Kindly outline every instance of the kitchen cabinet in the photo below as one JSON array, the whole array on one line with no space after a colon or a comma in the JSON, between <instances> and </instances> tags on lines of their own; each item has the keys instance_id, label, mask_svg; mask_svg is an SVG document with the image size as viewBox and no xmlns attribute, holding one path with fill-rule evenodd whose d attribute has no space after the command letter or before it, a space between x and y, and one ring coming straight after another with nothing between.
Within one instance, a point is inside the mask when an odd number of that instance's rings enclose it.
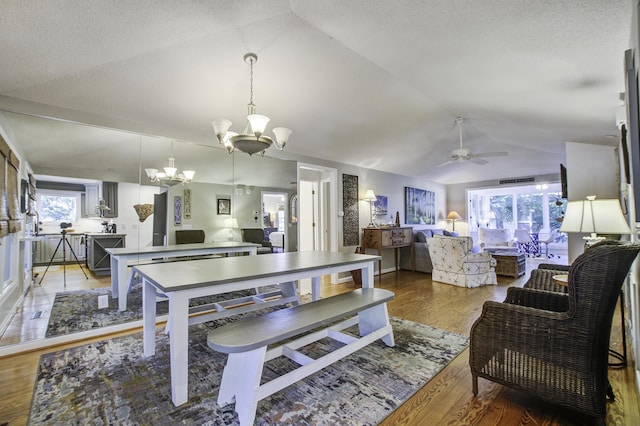
<instances>
[{"instance_id":1,"label":"kitchen cabinet","mask_svg":"<svg viewBox=\"0 0 640 426\"><path fill-rule=\"evenodd\" d=\"M35 252L34 265L47 265L50 261L53 263L63 263L64 259L62 255L66 255L66 262L75 262L76 260L70 250L70 246L80 262L85 260L84 234L66 234L66 238L70 245L65 245L64 252L61 242L62 236L61 232L56 234L41 234L35 243Z\"/></svg>"},{"instance_id":2,"label":"kitchen cabinet","mask_svg":"<svg viewBox=\"0 0 640 426\"><path fill-rule=\"evenodd\" d=\"M101 196L101 187L99 183L92 183L90 184L85 184L85 192L84 215L87 217L97 217L99 216L96 210L96 205L98 207Z\"/></svg>"},{"instance_id":3,"label":"kitchen cabinet","mask_svg":"<svg viewBox=\"0 0 640 426\"><path fill-rule=\"evenodd\" d=\"M86 265L95 275L106 274L110 274L110 256L105 249L112 248L124 248L126 234L98 233L86 234L86 247L87 251L86 258Z\"/></svg>"}]
</instances>

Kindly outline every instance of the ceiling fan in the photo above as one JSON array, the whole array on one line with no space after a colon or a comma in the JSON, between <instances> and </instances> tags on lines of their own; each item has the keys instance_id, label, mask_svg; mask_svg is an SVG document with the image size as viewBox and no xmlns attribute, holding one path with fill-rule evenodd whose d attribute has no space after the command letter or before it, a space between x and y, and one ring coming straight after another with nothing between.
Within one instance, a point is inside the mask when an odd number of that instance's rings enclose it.
<instances>
[{"instance_id":1,"label":"ceiling fan","mask_svg":"<svg viewBox=\"0 0 640 426\"><path fill-rule=\"evenodd\" d=\"M435 167L441 167L454 162L460 162L469 161L481 165L488 163L488 161L483 159L483 157L488 157L507 156L508 152L492 152L476 154L473 154L469 148L464 148L462 138L462 129L464 120L463 117L457 117L455 121L459 131L459 148L452 150L451 155L447 161Z\"/></svg>"}]
</instances>

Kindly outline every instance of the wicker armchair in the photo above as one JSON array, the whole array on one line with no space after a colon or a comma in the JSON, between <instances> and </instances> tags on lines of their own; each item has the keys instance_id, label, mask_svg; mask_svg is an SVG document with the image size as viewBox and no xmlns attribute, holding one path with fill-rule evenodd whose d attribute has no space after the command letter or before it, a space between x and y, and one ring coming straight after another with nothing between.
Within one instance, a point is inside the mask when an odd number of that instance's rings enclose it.
<instances>
[{"instance_id":1,"label":"wicker armchair","mask_svg":"<svg viewBox=\"0 0 640 426\"><path fill-rule=\"evenodd\" d=\"M523 288L528 289L547 291L561 293L568 293L568 287L558 284L553 281L553 276L558 275L567 274L567 270L560 269L556 270L552 269L533 269L530 274L528 281L524 284Z\"/></svg>"},{"instance_id":2,"label":"wicker armchair","mask_svg":"<svg viewBox=\"0 0 640 426\"><path fill-rule=\"evenodd\" d=\"M549 402L571 408L596 418L599 423L604 423L608 385L607 371L609 338L612 318L619 291L635 258L640 250L640 245L606 241L593 246L574 261L569 270L568 294L520 288L509 288L506 300L502 303L488 301L484 303L483 312L471 328L470 361L474 394L478 394L478 376L532 394Z\"/></svg>"}]
</instances>

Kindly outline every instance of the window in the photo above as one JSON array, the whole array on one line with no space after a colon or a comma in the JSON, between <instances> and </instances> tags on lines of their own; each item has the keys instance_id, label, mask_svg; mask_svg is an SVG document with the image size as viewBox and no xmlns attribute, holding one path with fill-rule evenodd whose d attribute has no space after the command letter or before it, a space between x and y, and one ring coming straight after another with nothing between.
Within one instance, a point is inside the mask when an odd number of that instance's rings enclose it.
<instances>
[{"instance_id":1,"label":"window","mask_svg":"<svg viewBox=\"0 0 640 426\"><path fill-rule=\"evenodd\" d=\"M58 223L63 222L75 222L80 218L81 196L80 192L64 191L42 190L38 192L38 212L40 216L40 220L44 223L49 222L54 222Z\"/></svg>"},{"instance_id":2,"label":"window","mask_svg":"<svg viewBox=\"0 0 640 426\"><path fill-rule=\"evenodd\" d=\"M565 201L561 198L560 183L540 185L527 185L511 187L502 187L468 190L469 214L469 233L476 233L480 227L497 228L504 228L513 231L517 229L526 229L532 233L547 233L560 227L564 213Z\"/></svg>"},{"instance_id":3,"label":"window","mask_svg":"<svg viewBox=\"0 0 640 426\"><path fill-rule=\"evenodd\" d=\"M14 238L16 234L12 233L2 238L0 246L0 261L3 266L2 271L2 279L0 289L3 289L9 286L12 282L14 272L14 258L17 254L16 248L14 245Z\"/></svg>"}]
</instances>

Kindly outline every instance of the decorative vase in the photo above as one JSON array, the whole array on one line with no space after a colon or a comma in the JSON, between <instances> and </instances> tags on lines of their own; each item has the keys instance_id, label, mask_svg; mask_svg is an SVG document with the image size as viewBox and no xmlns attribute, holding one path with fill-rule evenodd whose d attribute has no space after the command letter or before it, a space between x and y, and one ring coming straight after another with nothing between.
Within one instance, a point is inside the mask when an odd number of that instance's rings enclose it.
<instances>
[{"instance_id":1,"label":"decorative vase","mask_svg":"<svg viewBox=\"0 0 640 426\"><path fill-rule=\"evenodd\" d=\"M397 210L396 214L395 225L396 227L400 227L400 222L399 213Z\"/></svg>"}]
</instances>

